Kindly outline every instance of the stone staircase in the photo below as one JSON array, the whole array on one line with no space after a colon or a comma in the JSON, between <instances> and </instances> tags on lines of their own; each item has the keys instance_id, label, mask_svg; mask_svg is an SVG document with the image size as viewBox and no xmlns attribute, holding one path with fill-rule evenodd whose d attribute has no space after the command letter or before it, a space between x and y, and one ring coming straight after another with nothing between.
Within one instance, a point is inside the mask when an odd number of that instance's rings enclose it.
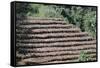
<instances>
[{"instance_id":1,"label":"stone staircase","mask_svg":"<svg viewBox=\"0 0 100 68\"><path fill-rule=\"evenodd\" d=\"M74 62L80 62L79 60L81 52L83 51L92 58L92 59L87 61L95 61L96 59L96 39L95 39L90 36L89 36L87 32L81 32L80 28L77 27L71 24L67 24L62 18L35 18L31 17L23 18L18 17L16 23L16 55L17 65L26 65L43 64L61 63Z\"/></svg>"}]
</instances>

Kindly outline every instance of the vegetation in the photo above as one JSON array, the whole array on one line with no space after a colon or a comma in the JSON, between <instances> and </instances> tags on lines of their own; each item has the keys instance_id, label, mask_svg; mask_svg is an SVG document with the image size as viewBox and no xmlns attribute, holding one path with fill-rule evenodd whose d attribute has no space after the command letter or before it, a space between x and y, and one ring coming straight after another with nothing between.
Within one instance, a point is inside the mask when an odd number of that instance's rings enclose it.
<instances>
[{"instance_id":1,"label":"vegetation","mask_svg":"<svg viewBox=\"0 0 100 68\"><path fill-rule=\"evenodd\" d=\"M80 28L81 28L82 31L90 32L88 33L95 38L96 36L96 7L90 7L78 6L74 6L60 5L51 5L37 4L22 3L17 3L16 6L17 15L23 16L27 16L40 17L60 17L64 18L65 21L67 21L67 23L70 23L75 25Z\"/></svg>"},{"instance_id":2,"label":"vegetation","mask_svg":"<svg viewBox=\"0 0 100 68\"><path fill-rule=\"evenodd\" d=\"M80 54L79 60L80 62L89 61L91 60L91 58L88 54L83 51L81 51Z\"/></svg>"}]
</instances>

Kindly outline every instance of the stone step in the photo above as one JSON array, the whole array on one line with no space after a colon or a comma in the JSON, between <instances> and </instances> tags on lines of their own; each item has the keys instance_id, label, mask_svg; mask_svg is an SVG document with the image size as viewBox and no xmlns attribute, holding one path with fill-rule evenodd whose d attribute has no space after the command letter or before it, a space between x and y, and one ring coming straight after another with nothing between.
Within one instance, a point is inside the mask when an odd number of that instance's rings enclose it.
<instances>
[{"instance_id":1,"label":"stone step","mask_svg":"<svg viewBox=\"0 0 100 68\"><path fill-rule=\"evenodd\" d=\"M71 24L67 25L58 24L54 24L52 25L17 25L16 28L19 29L61 29L61 28L65 29L66 28L67 29L75 27Z\"/></svg>"},{"instance_id":2,"label":"stone step","mask_svg":"<svg viewBox=\"0 0 100 68\"><path fill-rule=\"evenodd\" d=\"M29 40L34 39L39 39L37 38L42 39L46 39L59 38L67 38L71 37L69 38L78 37L79 38L88 37L88 33L86 32L81 32L77 33L55 33L41 34L16 34L17 38L21 40L22 39L26 40L29 39Z\"/></svg>"},{"instance_id":3,"label":"stone step","mask_svg":"<svg viewBox=\"0 0 100 68\"><path fill-rule=\"evenodd\" d=\"M21 33L24 34L22 33L31 34L37 34L41 33L39 34L52 33L74 33L81 32L79 28L72 28L70 29L37 29L33 30L35 29L31 30L23 30L25 31L20 30L16 30L17 33Z\"/></svg>"},{"instance_id":4,"label":"stone step","mask_svg":"<svg viewBox=\"0 0 100 68\"><path fill-rule=\"evenodd\" d=\"M69 47L76 46L89 45L96 44L96 40L92 40L90 41L84 41L80 42L80 41L75 42L77 41L67 42L62 42L48 43L33 43L35 44L29 43L17 43L16 46L19 46L25 48L31 48L29 49L34 48L39 48L52 47L59 47L57 48L62 47Z\"/></svg>"},{"instance_id":5,"label":"stone step","mask_svg":"<svg viewBox=\"0 0 100 68\"><path fill-rule=\"evenodd\" d=\"M17 39L16 42L21 43L34 43L32 44L37 43L49 43L62 42L70 42L77 41L75 42L80 41L80 42L85 41L90 41L94 39L91 37L81 37L83 38L79 37L74 37L72 38L73 37L69 38L62 37L64 38L60 37L62 38L57 39L59 38L53 38L41 39L36 38L38 39L34 38L36 39L32 38L34 39L26 39L28 40L22 39L23 40Z\"/></svg>"}]
</instances>

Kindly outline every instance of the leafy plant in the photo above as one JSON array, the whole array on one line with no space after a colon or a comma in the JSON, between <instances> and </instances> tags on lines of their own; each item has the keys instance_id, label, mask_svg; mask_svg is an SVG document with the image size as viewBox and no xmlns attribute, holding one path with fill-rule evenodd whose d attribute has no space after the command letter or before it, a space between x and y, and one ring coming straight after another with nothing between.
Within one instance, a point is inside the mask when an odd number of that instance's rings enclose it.
<instances>
[{"instance_id":1,"label":"leafy plant","mask_svg":"<svg viewBox=\"0 0 100 68\"><path fill-rule=\"evenodd\" d=\"M80 54L79 61L82 62L91 60L91 58L88 54L83 51L81 51Z\"/></svg>"}]
</instances>

